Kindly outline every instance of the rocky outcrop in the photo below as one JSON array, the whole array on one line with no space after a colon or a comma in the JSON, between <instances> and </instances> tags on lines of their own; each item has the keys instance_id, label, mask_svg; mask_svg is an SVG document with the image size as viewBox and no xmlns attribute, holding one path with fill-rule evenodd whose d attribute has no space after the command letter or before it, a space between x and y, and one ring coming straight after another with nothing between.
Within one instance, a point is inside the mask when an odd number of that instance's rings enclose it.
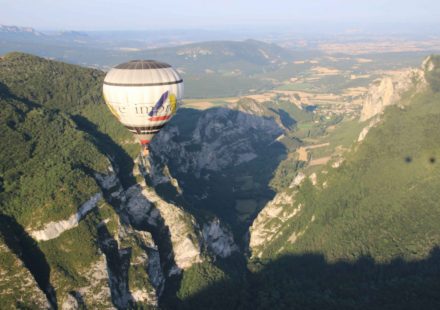
<instances>
[{"instance_id":1,"label":"rocky outcrop","mask_svg":"<svg viewBox=\"0 0 440 310\"><path fill-rule=\"evenodd\" d=\"M306 175L302 172L299 172L293 180L289 186L289 188L294 188L298 186L306 179Z\"/></svg>"},{"instance_id":2,"label":"rocky outcrop","mask_svg":"<svg viewBox=\"0 0 440 310\"><path fill-rule=\"evenodd\" d=\"M101 254L96 262L87 270L83 276L88 280L88 285L80 288L78 290L75 294L69 294L63 304L62 309L77 309L75 308L69 308L68 305L72 303L78 305L82 303L91 308L96 308L115 309L112 303L110 286L109 283L109 275L105 256Z\"/></svg>"},{"instance_id":3,"label":"rocky outcrop","mask_svg":"<svg viewBox=\"0 0 440 310\"><path fill-rule=\"evenodd\" d=\"M198 228L194 218L176 205L168 202L161 198L156 192L154 188L147 185L144 180L128 189L124 201L124 209L128 214L131 220L138 224L146 222L154 226L163 225L162 229L167 229L171 241L174 260L179 269L186 269L190 267L194 264L202 261L201 254L201 242L200 237L197 232ZM146 173L141 162L137 160L138 165L141 169L136 168L133 173L136 177L141 173Z\"/></svg>"},{"instance_id":4,"label":"rocky outcrop","mask_svg":"<svg viewBox=\"0 0 440 310\"><path fill-rule=\"evenodd\" d=\"M150 233L145 231L136 231L129 227L125 227L120 234L121 244L125 248L131 248L131 258L128 273L130 293L132 301L137 307L144 306L158 306L158 299L162 293L165 283L165 279L160 264L160 260L158 250Z\"/></svg>"},{"instance_id":5,"label":"rocky outcrop","mask_svg":"<svg viewBox=\"0 0 440 310\"><path fill-rule=\"evenodd\" d=\"M250 228L250 238L249 247L253 256L261 257L264 245L274 239L280 230L281 227L290 219L297 215L301 211L303 206L300 203L296 208L294 205L295 192L292 193L282 192L276 195L263 209L258 215Z\"/></svg>"},{"instance_id":6,"label":"rocky outcrop","mask_svg":"<svg viewBox=\"0 0 440 310\"><path fill-rule=\"evenodd\" d=\"M317 175L315 172L313 173L309 176L309 179L314 186L316 186L318 184L318 180Z\"/></svg>"},{"instance_id":7,"label":"rocky outcrop","mask_svg":"<svg viewBox=\"0 0 440 310\"><path fill-rule=\"evenodd\" d=\"M422 65L422 69L426 72L430 72L434 70L435 68L436 67L432 56L428 56L423 62Z\"/></svg>"},{"instance_id":8,"label":"rocky outcrop","mask_svg":"<svg viewBox=\"0 0 440 310\"><path fill-rule=\"evenodd\" d=\"M132 186L125 191L122 196L124 210L129 216L131 222L135 225L141 225L144 223L148 223L149 225L156 226L159 214L158 210L154 208L151 202L146 198L147 192L144 186L137 184Z\"/></svg>"},{"instance_id":9,"label":"rocky outcrop","mask_svg":"<svg viewBox=\"0 0 440 310\"><path fill-rule=\"evenodd\" d=\"M132 225L144 227L146 222L151 227L157 226L160 216L159 212L146 197L147 192L145 182L140 182L124 190L116 175L117 169L108 169L108 174L98 176L98 180L102 188L107 191L111 199L118 208L119 215L121 219L117 232L113 237L107 235L102 242L106 247L113 245L118 247L113 251L122 261L127 254L129 259L120 272L115 271L113 278L109 275L113 288L117 296L116 304L123 306L149 307L158 305L158 300L163 291L165 280L162 269L159 252L150 232L136 229ZM134 176L141 178L139 170L135 164Z\"/></svg>"},{"instance_id":10,"label":"rocky outcrop","mask_svg":"<svg viewBox=\"0 0 440 310\"><path fill-rule=\"evenodd\" d=\"M147 200L154 204L155 209L159 211L160 216L163 220L166 227L168 228L173 248L174 259L177 266L181 269L186 269L197 263L202 262L201 253L200 240L197 232L195 219L177 206L167 202L164 200L151 188L147 187L143 189L142 194Z\"/></svg>"},{"instance_id":11,"label":"rocky outcrop","mask_svg":"<svg viewBox=\"0 0 440 310\"><path fill-rule=\"evenodd\" d=\"M95 178L100 185L104 190L109 190L120 187L120 183L113 166L109 159L109 162L108 160L109 165L107 168L107 173L95 173Z\"/></svg>"},{"instance_id":12,"label":"rocky outcrop","mask_svg":"<svg viewBox=\"0 0 440 310\"><path fill-rule=\"evenodd\" d=\"M145 168L147 172L148 170L149 177L151 180L153 186L156 186L160 184L166 184L166 183L170 184L175 188L177 193L182 194L182 189L180 188L178 180L172 176L168 166L167 165L161 166L163 165L156 163L150 156Z\"/></svg>"},{"instance_id":13,"label":"rocky outcrop","mask_svg":"<svg viewBox=\"0 0 440 310\"><path fill-rule=\"evenodd\" d=\"M379 80L374 81L370 87L364 102L361 114L360 121L365 121L370 119L373 117L382 113L386 107L397 103L401 99L403 94L409 90L414 88L417 92L425 88L427 84L424 73L424 70L420 69L408 69L403 71L394 72L386 76Z\"/></svg>"},{"instance_id":14,"label":"rocky outcrop","mask_svg":"<svg viewBox=\"0 0 440 310\"><path fill-rule=\"evenodd\" d=\"M380 120L379 116L377 116L371 119L366 127L364 127L360 133L357 141L360 142L362 142L365 138L369 132L371 128L372 128L377 124L378 124Z\"/></svg>"},{"instance_id":15,"label":"rocky outcrop","mask_svg":"<svg viewBox=\"0 0 440 310\"><path fill-rule=\"evenodd\" d=\"M219 219L216 218L211 221L203 225L202 235L206 246L210 252L217 256L224 258L230 256L233 252L238 251L238 247L235 243L232 233L224 227L223 228L221 224Z\"/></svg>"},{"instance_id":16,"label":"rocky outcrop","mask_svg":"<svg viewBox=\"0 0 440 310\"><path fill-rule=\"evenodd\" d=\"M79 302L77 298L76 294L68 294L60 308L63 310L76 310L80 308Z\"/></svg>"},{"instance_id":17,"label":"rocky outcrop","mask_svg":"<svg viewBox=\"0 0 440 310\"><path fill-rule=\"evenodd\" d=\"M160 166L168 165L172 172L184 174L190 173L198 178L202 177L202 171L220 171L228 167L233 167L252 160L258 156L258 147L273 142L283 131L273 118L263 117L260 111L245 111L220 108L204 111L196 120L196 125L188 131L172 125L172 124L157 135L151 147L155 165Z\"/></svg>"}]
</instances>

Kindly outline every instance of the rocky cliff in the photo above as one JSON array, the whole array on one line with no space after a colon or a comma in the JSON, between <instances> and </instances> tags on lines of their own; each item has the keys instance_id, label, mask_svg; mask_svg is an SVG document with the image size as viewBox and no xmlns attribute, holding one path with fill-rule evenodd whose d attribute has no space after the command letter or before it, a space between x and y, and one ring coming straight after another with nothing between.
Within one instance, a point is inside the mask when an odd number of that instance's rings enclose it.
<instances>
[{"instance_id":1,"label":"rocky cliff","mask_svg":"<svg viewBox=\"0 0 440 310\"><path fill-rule=\"evenodd\" d=\"M239 249L235 242L232 234L229 230L222 226L219 219L216 218L211 221L203 225L202 233L204 241L210 252L217 256L224 258L228 257L234 252L239 250Z\"/></svg>"},{"instance_id":2,"label":"rocky cliff","mask_svg":"<svg viewBox=\"0 0 440 310\"><path fill-rule=\"evenodd\" d=\"M257 145L271 142L283 132L273 118L263 117L261 107L258 114L244 109L233 109L217 108L200 113L200 117L193 118L188 115L184 126L172 126L172 124L158 135L151 147L153 152L154 164L159 166L168 163L173 173L192 173L199 179L203 174L203 170L207 173L219 171L231 166L238 166L243 163L249 162L257 157ZM260 136L262 132L266 133Z\"/></svg>"},{"instance_id":3,"label":"rocky cliff","mask_svg":"<svg viewBox=\"0 0 440 310\"><path fill-rule=\"evenodd\" d=\"M375 81L371 84L368 92L365 98L360 118L360 122L369 121L367 125L361 132L358 138L358 142L363 141L371 129L378 124L380 120L380 116L384 111L386 107L400 103L405 104L402 100L407 93L410 97L422 92L427 89L428 85L429 74L435 69L434 59L431 55L424 60L420 68L403 70L389 73L384 77ZM407 97L406 101L410 101Z\"/></svg>"},{"instance_id":4,"label":"rocky cliff","mask_svg":"<svg viewBox=\"0 0 440 310\"><path fill-rule=\"evenodd\" d=\"M366 96L361 114L360 121L366 121L377 115L381 115L386 107L397 103L405 93L412 90L413 91L419 92L426 88L427 84L425 77L425 72L423 68L419 69L410 69L389 73L384 77L372 83Z\"/></svg>"},{"instance_id":5,"label":"rocky cliff","mask_svg":"<svg viewBox=\"0 0 440 310\"><path fill-rule=\"evenodd\" d=\"M167 192L171 200L182 200L184 209L192 213L200 224L199 229L202 233L205 247L210 255L221 257L228 256L237 250L237 244L241 243L250 222L257 213L264 202L270 199L272 192L268 185L273 172L285 152L283 145L276 140L284 131L278 122L273 111L252 101L246 101L229 108L215 108L202 111L183 109L164 130L157 135L151 146L151 157L150 164L154 183ZM264 169L257 171L260 164L264 165ZM241 207L248 203L249 207Z\"/></svg>"},{"instance_id":6,"label":"rocky cliff","mask_svg":"<svg viewBox=\"0 0 440 310\"><path fill-rule=\"evenodd\" d=\"M301 185L306 178L303 173L299 173L292 182L292 185L288 191L278 193L271 201L266 204L253 222L249 230L250 234L249 248L252 257L262 257L263 252L266 244L275 240L278 235L282 233L280 228L286 225L289 225L289 220L291 219L301 212L303 205L295 201L295 197L297 193L297 187Z\"/></svg>"}]
</instances>

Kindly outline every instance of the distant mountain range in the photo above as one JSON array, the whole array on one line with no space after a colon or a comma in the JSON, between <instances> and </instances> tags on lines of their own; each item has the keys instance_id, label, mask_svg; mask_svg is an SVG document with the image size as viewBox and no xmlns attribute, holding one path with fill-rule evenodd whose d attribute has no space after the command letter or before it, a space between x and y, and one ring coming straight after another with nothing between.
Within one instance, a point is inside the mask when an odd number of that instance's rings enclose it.
<instances>
[{"instance_id":1,"label":"distant mountain range","mask_svg":"<svg viewBox=\"0 0 440 310\"><path fill-rule=\"evenodd\" d=\"M16 34L21 33L32 34L37 36L41 36L43 34L33 29L35 28L27 27L12 26L2 25L0 23L0 33L14 33Z\"/></svg>"},{"instance_id":2,"label":"distant mountain range","mask_svg":"<svg viewBox=\"0 0 440 310\"><path fill-rule=\"evenodd\" d=\"M90 36L84 32L74 31L69 31L47 32L42 32L38 31L31 27L25 27L5 25L0 25L0 40L3 36L3 38L13 39L15 36L19 36L22 41L26 39L19 35L37 36L40 39L46 38L50 38L54 40L61 39L68 39L87 38ZM9 38L4 36L9 35Z\"/></svg>"},{"instance_id":3,"label":"distant mountain range","mask_svg":"<svg viewBox=\"0 0 440 310\"><path fill-rule=\"evenodd\" d=\"M153 49L145 47L134 46L132 41L117 40L112 43L102 41L84 32L70 31L45 33L39 32L31 28L12 26L0 26L0 40L3 40L3 45L0 49L0 53L12 52L15 44L20 44L21 52L32 52L37 51L40 56L67 60L76 63L86 63L106 67L114 65L127 59L142 58L153 58L167 61L178 67L181 66L188 70L202 71L210 68L226 70L233 69L250 72L257 69L250 65L264 66L266 70L275 65L291 60L295 53L275 45L254 40L236 41L220 41L186 44L175 47L159 48ZM96 51L90 55L79 55L89 50ZM100 57L96 54L99 49ZM24 38L23 35L31 35Z\"/></svg>"},{"instance_id":4,"label":"distant mountain range","mask_svg":"<svg viewBox=\"0 0 440 310\"><path fill-rule=\"evenodd\" d=\"M137 40L120 38L116 40L112 40L107 37L101 38L95 34L71 31L64 32L44 33L38 32L30 28L22 28L14 26L3 26L0 35L0 54L16 51L27 52L43 57L106 70L130 59L155 59L170 63L180 71L186 82L186 93L188 97L231 96L247 93L251 90L259 90L272 88L274 80L263 75L283 68L294 60L321 54L313 51L292 51L276 45L254 40L236 41L217 41L183 44L171 47L151 48L156 45Z\"/></svg>"}]
</instances>

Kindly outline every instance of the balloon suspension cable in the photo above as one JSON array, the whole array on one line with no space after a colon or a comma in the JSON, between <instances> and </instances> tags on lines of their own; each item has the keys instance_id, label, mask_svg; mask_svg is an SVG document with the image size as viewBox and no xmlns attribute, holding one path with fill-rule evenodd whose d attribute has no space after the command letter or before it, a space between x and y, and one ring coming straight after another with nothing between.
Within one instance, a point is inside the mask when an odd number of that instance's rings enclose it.
<instances>
[{"instance_id":1,"label":"balloon suspension cable","mask_svg":"<svg viewBox=\"0 0 440 310\"><path fill-rule=\"evenodd\" d=\"M142 169L145 170L147 168L149 160L149 151L147 146L146 145L142 145L141 148L140 156L140 161Z\"/></svg>"},{"instance_id":2,"label":"balloon suspension cable","mask_svg":"<svg viewBox=\"0 0 440 310\"><path fill-rule=\"evenodd\" d=\"M142 145L142 156L144 160L147 160L149 156L149 152L148 145Z\"/></svg>"}]
</instances>

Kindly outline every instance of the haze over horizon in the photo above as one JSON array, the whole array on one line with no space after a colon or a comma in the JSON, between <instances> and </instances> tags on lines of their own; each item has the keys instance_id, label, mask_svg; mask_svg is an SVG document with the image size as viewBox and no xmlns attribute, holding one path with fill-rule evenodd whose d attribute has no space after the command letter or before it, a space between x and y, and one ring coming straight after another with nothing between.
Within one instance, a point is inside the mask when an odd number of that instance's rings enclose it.
<instances>
[{"instance_id":1,"label":"haze over horizon","mask_svg":"<svg viewBox=\"0 0 440 310\"><path fill-rule=\"evenodd\" d=\"M279 1L244 0L239 2L230 0L205 3L200 0L179 1L171 0L160 2L146 1L142 3L132 0L125 1L119 0L102 1L68 0L64 1L44 0L34 2L27 0L0 0L0 24L26 26L44 30L80 30L84 31L127 30L152 30L191 29L197 28L231 30L264 30L268 31L285 30L296 32L339 32L362 31L378 33L383 32L403 32L438 33L440 16L440 2L432 0L411 1L381 0L362 1L334 0L318 0L311 3L296 1L287 2Z\"/></svg>"}]
</instances>

